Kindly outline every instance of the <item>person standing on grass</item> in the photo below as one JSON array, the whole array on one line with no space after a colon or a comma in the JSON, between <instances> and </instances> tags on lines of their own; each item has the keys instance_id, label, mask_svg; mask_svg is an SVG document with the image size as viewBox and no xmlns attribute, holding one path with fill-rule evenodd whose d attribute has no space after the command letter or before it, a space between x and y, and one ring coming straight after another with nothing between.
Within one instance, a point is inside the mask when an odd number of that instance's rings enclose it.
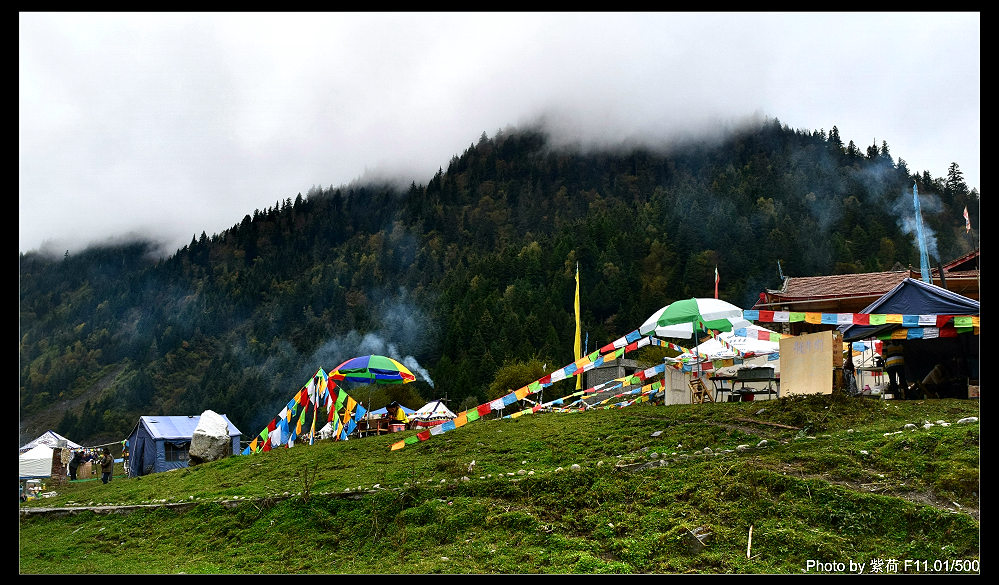
<instances>
[{"instance_id":1,"label":"person standing on grass","mask_svg":"<svg viewBox=\"0 0 999 585\"><path fill-rule=\"evenodd\" d=\"M81 451L77 450L73 452L73 456L68 466L71 480L77 480L77 471L80 466L83 462L83 455Z\"/></svg>"},{"instance_id":2,"label":"person standing on grass","mask_svg":"<svg viewBox=\"0 0 999 585\"><path fill-rule=\"evenodd\" d=\"M110 448L104 447L103 454L99 460L102 474L102 481L105 485L111 480L113 471L114 461L109 449Z\"/></svg>"},{"instance_id":3,"label":"person standing on grass","mask_svg":"<svg viewBox=\"0 0 999 585\"><path fill-rule=\"evenodd\" d=\"M904 351L904 347L901 342L895 341L891 341L885 346L884 353L886 367L889 378L889 389L893 391L899 399L904 399L908 386L905 373Z\"/></svg>"},{"instance_id":4,"label":"person standing on grass","mask_svg":"<svg viewBox=\"0 0 999 585\"><path fill-rule=\"evenodd\" d=\"M845 388L847 393L851 395L855 395L860 394L856 380L855 371L855 365L853 361L853 354L852 349L848 349L845 362L843 367Z\"/></svg>"}]
</instances>

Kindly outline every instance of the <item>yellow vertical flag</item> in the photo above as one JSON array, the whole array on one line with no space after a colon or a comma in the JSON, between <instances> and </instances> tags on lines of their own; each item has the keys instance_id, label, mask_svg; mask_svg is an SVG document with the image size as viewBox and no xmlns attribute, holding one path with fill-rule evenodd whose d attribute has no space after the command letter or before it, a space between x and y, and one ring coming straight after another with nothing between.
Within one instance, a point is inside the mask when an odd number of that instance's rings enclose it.
<instances>
[{"instance_id":1,"label":"yellow vertical flag","mask_svg":"<svg viewBox=\"0 0 999 585\"><path fill-rule=\"evenodd\" d=\"M575 314L575 321L576 325L574 347L574 360L578 360L582 357L581 336L580 307L579 274L578 263L577 261L575 280L576 285L574 306ZM576 374L576 390L582 389L582 373Z\"/></svg>"}]
</instances>

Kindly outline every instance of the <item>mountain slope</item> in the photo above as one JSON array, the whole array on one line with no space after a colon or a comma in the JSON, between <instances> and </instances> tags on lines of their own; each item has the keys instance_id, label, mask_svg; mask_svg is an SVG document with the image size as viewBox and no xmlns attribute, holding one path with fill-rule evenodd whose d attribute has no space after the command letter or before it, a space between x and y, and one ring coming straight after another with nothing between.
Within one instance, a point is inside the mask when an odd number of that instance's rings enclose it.
<instances>
[{"instance_id":1,"label":"mountain slope","mask_svg":"<svg viewBox=\"0 0 999 585\"><path fill-rule=\"evenodd\" d=\"M534 359L552 366L572 359L574 273L579 264L584 331L593 348L633 329L659 307L677 298L712 295L715 267L721 275L720 296L743 306L752 305L761 289L778 286L777 260L786 274L811 275L887 269L919 262L906 219L913 182L932 205L923 205L924 224L934 240L933 258L949 259L972 245L963 235L962 208L967 205L977 226L978 194L962 185L957 169L947 180L913 174L883 146L861 151L832 132L791 130L775 120L714 143L600 153L552 147L542 131L527 129L484 136L423 185L366 184L314 190L252 213L221 234L202 234L169 258L154 258L155 245L139 242L115 248L97 248L59 259L20 255L20 406L22 443L47 429L39 416L66 401L84 399L58 421L56 430L79 443L121 439L142 413L195 414L209 408L227 414L248 436L260 429L319 367L329 369L354 355L381 353L407 360L419 379L395 398L414 408L424 400L446 396L456 408L483 402L499 367ZM374 408L394 397L372 391ZM119 372L107 388L95 390L110 371Z\"/></svg>"}]
</instances>

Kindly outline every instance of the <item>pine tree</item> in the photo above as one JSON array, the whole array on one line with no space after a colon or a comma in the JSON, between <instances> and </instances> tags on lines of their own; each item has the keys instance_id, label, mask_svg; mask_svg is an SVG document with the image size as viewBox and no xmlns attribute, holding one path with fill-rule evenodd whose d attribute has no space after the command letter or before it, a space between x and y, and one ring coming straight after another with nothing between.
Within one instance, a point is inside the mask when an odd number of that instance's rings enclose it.
<instances>
[{"instance_id":1,"label":"pine tree","mask_svg":"<svg viewBox=\"0 0 999 585\"><path fill-rule=\"evenodd\" d=\"M856 145L853 140L850 140L848 144L846 149L846 153L849 158L858 158L862 156L860 149Z\"/></svg>"},{"instance_id":2,"label":"pine tree","mask_svg":"<svg viewBox=\"0 0 999 585\"><path fill-rule=\"evenodd\" d=\"M956 162L952 162L948 169L948 172L945 184L945 193L951 197L957 197L964 196L968 190L967 184L964 180L963 174Z\"/></svg>"},{"instance_id":3,"label":"pine tree","mask_svg":"<svg viewBox=\"0 0 999 585\"><path fill-rule=\"evenodd\" d=\"M879 149L875 140L873 144L867 148L866 153L867 158L872 161L876 159L879 155Z\"/></svg>"},{"instance_id":4,"label":"pine tree","mask_svg":"<svg viewBox=\"0 0 999 585\"><path fill-rule=\"evenodd\" d=\"M888 146L886 141L882 141L882 145L879 154L881 158L886 160L890 164L892 164L892 158L890 154Z\"/></svg>"},{"instance_id":5,"label":"pine tree","mask_svg":"<svg viewBox=\"0 0 999 585\"><path fill-rule=\"evenodd\" d=\"M841 140L838 128L834 125L830 131L828 141L831 147L832 147L838 152L842 152L843 146L842 140Z\"/></svg>"}]
</instances>

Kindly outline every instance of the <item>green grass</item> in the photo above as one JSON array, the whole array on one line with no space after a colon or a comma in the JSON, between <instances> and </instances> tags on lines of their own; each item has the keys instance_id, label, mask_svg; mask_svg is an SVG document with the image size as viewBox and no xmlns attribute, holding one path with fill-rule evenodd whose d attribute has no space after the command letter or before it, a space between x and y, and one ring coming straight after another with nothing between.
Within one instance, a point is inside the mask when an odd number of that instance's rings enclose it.
<instances>
[{"instance_id":1,"label":"green grass","mask_svg":"<svg viewBox=\"0 0 999 585\"><path fill-rule=\"evenodd\" d=\"M155 507L136 512L22 516L20 521L19 560L21 574L148 574L415 573L421 574L604 573L803 573L809 560L832 562L899 560L979 559L979 423L923 428L923 422L979 416L979 403L967 400L881 401L825 396L774 401L683 406L636 406L622 409L480 421L394 452L389 446L409 433L277 450L134 479L116 477L110 484L75 482L61 487L58 495L22 504L22 508L191 502L191 509ZM702 526L711 533L701 551L688 546L687 532ZM639 470L637 463L667 462ZM752 526L751 559L746 556Z\"/></svg>"}]
</instances>

